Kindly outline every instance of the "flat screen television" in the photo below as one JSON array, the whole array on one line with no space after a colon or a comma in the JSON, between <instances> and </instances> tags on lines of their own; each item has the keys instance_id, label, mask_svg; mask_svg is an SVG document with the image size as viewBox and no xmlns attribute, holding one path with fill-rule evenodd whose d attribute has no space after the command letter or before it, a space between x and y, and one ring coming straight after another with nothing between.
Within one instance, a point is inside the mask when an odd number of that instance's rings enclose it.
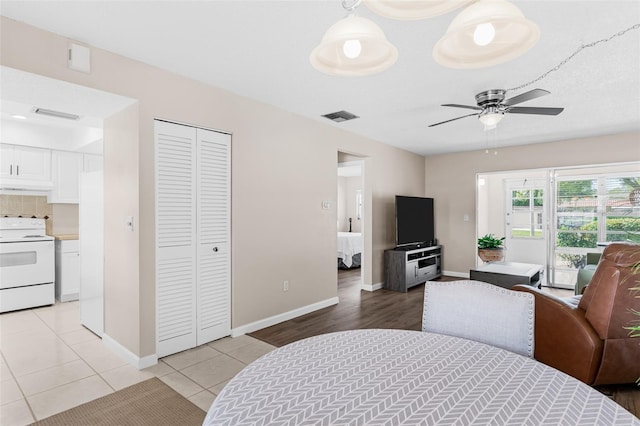
<instances>
[{"instance_id":1,"label":"flat screen television","mask_svg":"<svg viewBox=\"0 0 640 426\"><path fill-rule=\"evenodd\" d=\"M418 247L427 246L435 245L434 225L434 202L433 198L402 196L396 195L395 200L396 224L396 246L414 246Z\"/></svg>"}]
</instances>

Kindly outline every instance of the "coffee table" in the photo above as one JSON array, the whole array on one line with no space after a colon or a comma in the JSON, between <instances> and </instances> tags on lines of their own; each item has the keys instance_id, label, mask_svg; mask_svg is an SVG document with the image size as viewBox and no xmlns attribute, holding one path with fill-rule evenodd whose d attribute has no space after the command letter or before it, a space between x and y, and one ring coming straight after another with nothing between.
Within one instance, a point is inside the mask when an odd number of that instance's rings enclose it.
<instances>
[{"instance_id":1,"label":"coffee table","mask_svg":"<svg viewBox=\"0 0 640 426\"><path fill-rule=\"evenodd\" d=\"M520 284L527 284L540 289L544 273L544 265L512 262L489 262L470 270L470 279L489 283L510 289L513 285Z\"/></svg>"}]
</instances>

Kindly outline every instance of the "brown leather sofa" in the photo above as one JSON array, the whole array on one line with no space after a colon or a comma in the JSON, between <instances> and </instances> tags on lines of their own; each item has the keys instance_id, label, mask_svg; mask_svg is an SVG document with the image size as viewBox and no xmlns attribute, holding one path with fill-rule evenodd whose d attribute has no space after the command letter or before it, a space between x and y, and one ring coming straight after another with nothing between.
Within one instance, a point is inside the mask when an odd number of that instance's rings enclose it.
<instances>
[{"instance_id":1,"label":"brown leather sofa","mask_svg":"<svg viewBox=\"0 0 640 426\"><path fill-rule=\"evenodd\" d=\"M640 317L632 312L640 312L640 290L632 290L640 287L640 245L613 243L606 247L590 283L582 296L576 296L566 299L559 298L527 285L516 285L511 289L533 293L535 297L535 343L534 356L537 360L564 372L590 385L634 383L640 376L640 337L630 338L628 326L640 323Z\"/></svg>"}]
</instances>

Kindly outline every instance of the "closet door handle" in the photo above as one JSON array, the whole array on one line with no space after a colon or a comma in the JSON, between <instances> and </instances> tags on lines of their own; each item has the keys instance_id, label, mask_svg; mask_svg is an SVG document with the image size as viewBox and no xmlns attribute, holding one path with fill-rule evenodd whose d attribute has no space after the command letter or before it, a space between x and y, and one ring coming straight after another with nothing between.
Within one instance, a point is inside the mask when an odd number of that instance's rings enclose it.
<instances>
[{"instance_id":1,"label":"closet door handle","mask_svg":"<svg viewBox=\"0 0 640 426\"><path fill-rule=\"evenodd\" d=\"M218 247L213 247L213 252L218 252Z\"/></svg>"},{"instance_id":2,"label":"closet door handle","mask_svg":"<svg viewBox=\"0 0 640 426\"><path fill-rule=\"evenodd\" d=\"M10 167L10 171L9 175L13 175L12 174L13 165L11 163Z\"/></svg>"},{"instance_id":3,"label":"closet door handle","mask_svg":"<svg viewBox=\"0 0 640 426\"><path fill-rule=\"evenodd\" d=\"M16 168L16 175L19 176L19 165L17 165Z\"/></svg>"}]
</instances>

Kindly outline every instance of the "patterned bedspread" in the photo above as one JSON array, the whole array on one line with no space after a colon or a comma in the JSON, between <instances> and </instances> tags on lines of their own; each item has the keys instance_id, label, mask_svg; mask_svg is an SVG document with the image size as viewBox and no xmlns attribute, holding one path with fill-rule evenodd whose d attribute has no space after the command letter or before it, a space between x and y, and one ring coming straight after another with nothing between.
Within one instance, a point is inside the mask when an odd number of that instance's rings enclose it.
<instances>
[{"instance_id":1,"label":"patterned bedspread","mask_svg":"<svg viewBox=\"0 0 640 426\"><path fill-rule=\"evenodd\" d=\"M276 349L248 366L230 381L213 403L205 420L205 425L522 425L640 425L640 420L600 393L567 375L536 361L501 349L467 340L437 334L398 330L356 330L327 334L307 339Z\"/></svg>"}]
</instances>

